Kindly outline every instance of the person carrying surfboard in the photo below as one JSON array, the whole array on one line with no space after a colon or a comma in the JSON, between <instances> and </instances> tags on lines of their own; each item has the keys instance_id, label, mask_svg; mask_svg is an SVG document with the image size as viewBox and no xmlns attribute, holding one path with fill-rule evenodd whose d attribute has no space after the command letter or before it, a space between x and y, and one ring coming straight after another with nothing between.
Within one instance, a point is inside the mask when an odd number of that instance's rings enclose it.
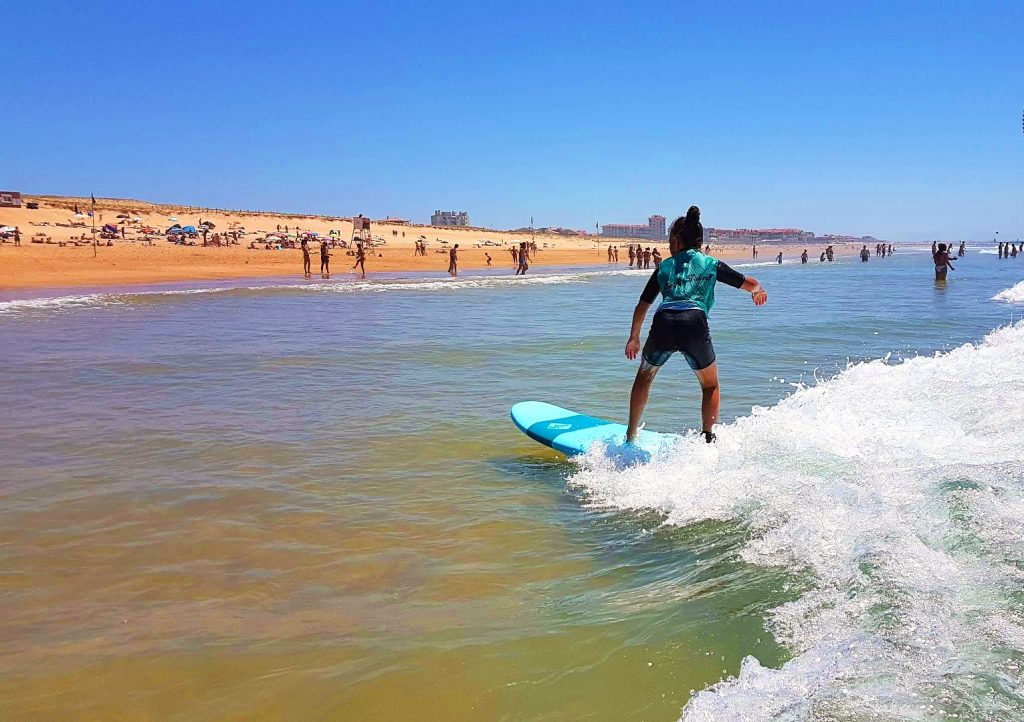
<instances>
[{"instance_id":1,"label":"person carrying surfboard","mask_svg":"<svg viewBox=\"0 0 1024 722\"><path fill-rule=\"evenodd\" d=\"M641 362L631 391L626 443L635 441L653 380L661 366L676 352L681 352L695 373L702 390L702 432L708 444L715 440L714 427L718 420L720 397L716 357L706 317L715 303L715 284L720 282L751 293L753 302L757 307L766 304L768 294L754 277L742 275L722 262L702 252L703 234L699 207L691 206L684 217L680 217L672 224L669 239L671 256L663 261L651 276L634 310L630 334L625 349L625 356L631 360L641 355ZM655 314L647 340L641 352L640 333L647 312L660 292L662 301Z\"/></svg>"}]
</instances>

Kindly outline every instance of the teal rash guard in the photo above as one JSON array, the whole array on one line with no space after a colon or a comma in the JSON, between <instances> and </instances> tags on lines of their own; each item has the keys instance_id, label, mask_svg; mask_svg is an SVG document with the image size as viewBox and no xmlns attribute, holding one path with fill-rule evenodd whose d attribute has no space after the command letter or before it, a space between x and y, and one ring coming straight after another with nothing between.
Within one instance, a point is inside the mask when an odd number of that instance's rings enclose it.
<instances>
[{"instance_id":1,"label":"teal rash guard","mask_svg":"<svg viewBox=\"0 0 1024 722\"><path fill-rule=\"evenodd\" d=\"M686 249L662 261L649 280L641 296L641 301L652 305L660 292L663 300L657 311L698 309L708 314L715 303L715 286L718 281L739 289L746 277L722 262L695 249Z\"/></svg>"}]
</instances>

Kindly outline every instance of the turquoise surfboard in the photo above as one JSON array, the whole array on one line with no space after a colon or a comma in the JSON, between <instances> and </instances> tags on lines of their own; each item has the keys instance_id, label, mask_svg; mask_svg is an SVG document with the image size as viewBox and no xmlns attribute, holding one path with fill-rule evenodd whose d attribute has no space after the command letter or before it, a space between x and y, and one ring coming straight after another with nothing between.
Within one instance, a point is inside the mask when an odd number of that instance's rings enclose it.
<instances>
[{"instance_id":1,"label":"turquoise surfboard","mask_svg":"<svg viewBox=\"0 0 1024 722\"><path fill-rule=\"evenodd\" d=\"M626 429L625 425L589 416L547 403L535 401L524 401L514 405L511 410L511 417L516 426L529 437L551 448L570 456L584 453L594 444L600 442L610 447L619 447L624 444ZM648 459L652 453L678 439L677 435L642 430L634 446L643 451Z\"/></svg>"}]
</instances>

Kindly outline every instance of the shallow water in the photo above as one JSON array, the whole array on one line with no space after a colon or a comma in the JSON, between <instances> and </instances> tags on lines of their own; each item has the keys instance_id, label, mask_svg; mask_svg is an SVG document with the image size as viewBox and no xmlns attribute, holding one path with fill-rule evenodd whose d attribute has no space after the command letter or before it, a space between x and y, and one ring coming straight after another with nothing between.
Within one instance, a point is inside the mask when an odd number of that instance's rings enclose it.
<instances>
[{"instance_id":1,"label":"shallow water","mask_svg":"<svg viewBox=\"0 0 1024 722\"><path fill-rule=\"evenodd\" d=\"M992 331L1024 314L1013 288L1024 275L1019 261L971 253L941 288L932 280L927 254L908 250L882 261L751 267L772 294L768 306L755 310L746 295L722 287L712 323L724 390L721 442L711 449L688 440L645 467L615 471L597 450L576 466L528 440L506 420L510 404L531 397L621 419L635 366L621 357L630 314L646 276L574 268L521 279L492 275L369 282L214 284L0 302L4 355L0 496L0 719L519 719L670 720L679 719L1017 719L1022 717L1024 453L1016 429L1024 415L1024 326ZM684 363L676 359L660 374L646 419L651 429L684 430L699 424L697 387Z\"/></svg>"}]
</instances>

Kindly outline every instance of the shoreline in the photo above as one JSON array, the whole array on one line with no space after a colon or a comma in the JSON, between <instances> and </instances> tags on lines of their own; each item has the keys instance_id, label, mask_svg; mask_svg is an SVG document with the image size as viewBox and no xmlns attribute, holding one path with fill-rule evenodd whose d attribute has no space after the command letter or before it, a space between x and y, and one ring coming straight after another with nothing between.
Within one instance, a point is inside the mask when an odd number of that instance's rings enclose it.
<instances>
[{"instance_id":1,"label":"shoreline","mask_svg":"<svg viewBox=\"0 0 1024 722\"><path fill-rule=\"evenodd\" d=\"M303 278L301 253L298 249L268 250L242 248L146 246L129 242L110 247L100 246L94 258L90 246L69 247L35 244L14 247L9 244L0 245L0 291L5 296L26 291L126 288L158 284L277 279L320 281L319 253L311 253L313 273L310 279ZM367 254L367 281L397 273L429 273L447 279L447 253L413 257L413 249L392 247ZM582 267L590 269L627 270L629 265L621 246L618 263L608 263L605 245L598 256L597 249L542 249L529 266L532 273L561 268ZM507 247L459 248L459 272L488 271L493 273L513 275L514 270ZM729 263L769 262L782 250L787 266L803 249L787 247L766 247L756 260L751 258L749 248L712 248L711 254ZM365 280L350 268L355 258L346 254L346 249L333 248L331 280ZM493 266L487 267L484 253L491 253Z\"/></svg>"},{"instance_id":2,"label":"shoreline","mask_svg":"<svg viewBox=\"0 0 1024 722\"><path fill-rule=\"evenodd\" d=\"M7 295L20 291L144 286L159 283L231 281L277 277L303 279L300 249L265 250L262 238L280 228L294 236L298 231L349 240L352 236L352 219L177 207L127 200L97 199L95 207L97 227L109 221L116 229L111 246L98 245L95 257L91 242L91 220L80 210L92 207L87 199L40 197L25 197L39 202L39 209L0 208L0 226L20 227L21 245L16 248L10 240L0 243L0 290ZM660 248L663 256L669 255L667 241L472 228L423 226L391 219L372 221L371 232L379 244L366 253L367 281L382 272L439 272L444 278L448 265L448 248L459 243L459 271L476 271L489 268L484 254L491 254L493 271L515 272L509 249L523 241L535 241L538 251L530 262L531 271L569 266L628 268L626 246L633 243ZM213 224L211 234L239 232L237 244L203 246L197 237L195 246L170 244L160 230L173 223L199 226L201 221ZM711 253L730 264L751 260L751 246L713 245ZM333 278L351 277L354 259L347 248L331 248ZM780 250L788 261L799 255L803 246L760 244L758 262L771 261ZM319 279L320 257L315 243L311 243L312 279ZM853 243L835 243L839 256L854 252ZM421 239L427 244L426 256L414 256L414 244ZM607 247L619 247L619 262L608 263ZM813 263L822 248L807 246Z\"/></svg>"}]
</instances>

